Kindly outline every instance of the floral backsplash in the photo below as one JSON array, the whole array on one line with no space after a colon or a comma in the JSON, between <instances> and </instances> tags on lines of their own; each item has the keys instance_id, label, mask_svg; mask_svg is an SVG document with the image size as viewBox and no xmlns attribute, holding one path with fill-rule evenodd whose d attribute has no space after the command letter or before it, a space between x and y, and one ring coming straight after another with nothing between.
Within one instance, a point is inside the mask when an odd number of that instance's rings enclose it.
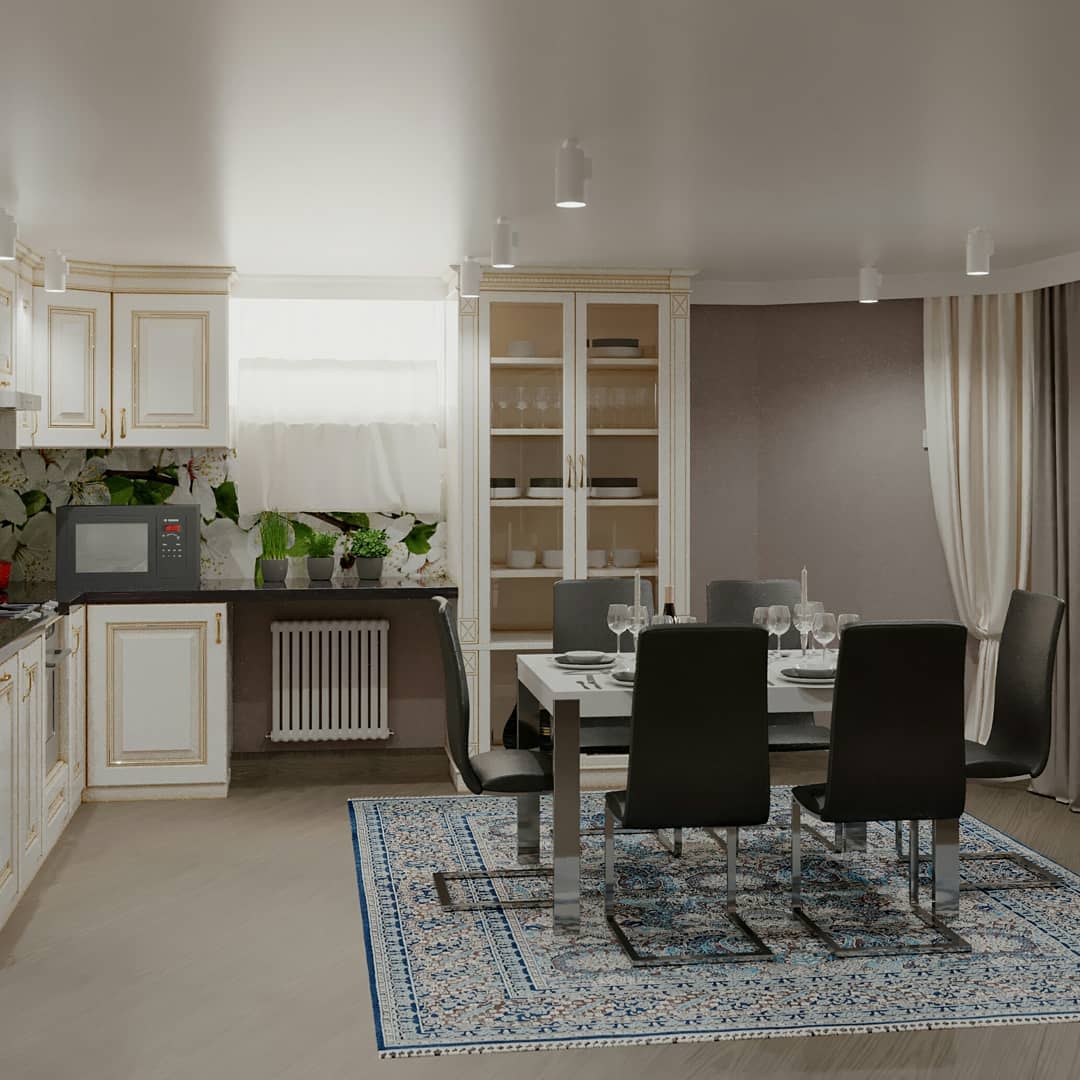
<instances>
[{"instance_id":1,"label":"floral backsplash","mask_svg":"<svg viewBox=\"0 0 1080 1080\"><path fill-rule=\"evenodd\" d=\"M0 559L12 561L14 580L46 581L55 579L55 508L66 505L198 503L201 514L201 572L204 580L253 577L261 548L257 517L238 514L236 487L230 476L231 451L223 449L120 449L108 450L40 450L0 451ZM441 522L424 522L411 515L327 511L318 513L292 515L293 544L290 577L303 577L307 541L313 531L344 533L360 525L385 529L391 550L384 562L384 575L437 582L446 578L445 527Z\"/></svg>"}]
</instances>

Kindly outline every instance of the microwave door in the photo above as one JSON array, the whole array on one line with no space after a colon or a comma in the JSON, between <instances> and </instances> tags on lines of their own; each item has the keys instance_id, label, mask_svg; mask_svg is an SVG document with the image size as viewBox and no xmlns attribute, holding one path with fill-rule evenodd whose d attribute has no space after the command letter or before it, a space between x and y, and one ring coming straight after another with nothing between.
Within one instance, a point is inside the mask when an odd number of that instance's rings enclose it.
<instances>
[{"instance_id":1,"label":"microwave door","mask_svg":"<svg viewBox=\"0 0 1080 1080\"><path fill-rule=\"evenodd\" d=\"M119 574L146 575L151 570L151 531L148 521L110 521L104 522L89 521L77 523L75 527L75 574Z\"/></svg>"}]
</instances>

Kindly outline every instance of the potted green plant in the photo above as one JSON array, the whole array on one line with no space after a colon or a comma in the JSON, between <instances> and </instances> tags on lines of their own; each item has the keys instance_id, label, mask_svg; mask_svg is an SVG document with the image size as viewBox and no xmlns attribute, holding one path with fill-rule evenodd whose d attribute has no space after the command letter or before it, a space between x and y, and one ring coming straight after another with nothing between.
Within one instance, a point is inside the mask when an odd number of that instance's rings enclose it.
<instances>
[{"instance_id":1,"label":"potted green plant","mask_svg":"<svg viewBox=\"0 0 1080 1080\"><path fill-rule=\"evenodd\" d=\"M359 528L349 533L346 542L346 552L342 559L342 567L346 569L355 564L358 577L362 580L377 580L381 577L383 560L390 550L384 529Z\"/></svg>"},{"instance_id":2,"label":"potted green plant","mask_svg":"<svg viewBox=\"0 0 1080 1080\"><path fill-rule=\"evenodd\" d=\"M315 531L308 537L306 565L309 579L313 581L330 581L334 570L334 556L338 537L330 533Z\"/></svg>"},{"instance_id":3,"label":"potted green plant","mask_svg":"<svg viewBox=\"0 0 1080 1080\"><path fill-rule=\"evenodd\" d=\"M288 519L283 515L275 511L264 511L260 516L260 534L262 546L262 553L260 561L263 583L281 583L285 581L289 566L287 554L290 544L290 529Z\"/></svg>"}]
</instances>

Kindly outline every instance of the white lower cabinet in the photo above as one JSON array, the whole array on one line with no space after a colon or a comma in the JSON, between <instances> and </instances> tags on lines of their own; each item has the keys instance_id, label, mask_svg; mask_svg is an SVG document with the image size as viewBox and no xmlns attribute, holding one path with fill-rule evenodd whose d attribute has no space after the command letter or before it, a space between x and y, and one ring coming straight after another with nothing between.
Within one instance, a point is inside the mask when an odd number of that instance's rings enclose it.
<instances>
[{"instance_id":1,"label":"white lower cabinet","mask_svg":"<svg viewBox=\"0 0 1080 1080\"><path fill-rule=\"evenodd\" d=\"M0 667L0 927L14 907L19 893L18 863L19 830L18 775L18 708L17 704L18 658L12 657Z\"/></svg>"},{"instance_id":2,"label":"white lower cabinet","mask_svg":"<svg viewBox=\"0 0 1080 1080\"><path fill-rule=\"evenodd\" d=\"M44 741L43 683L45 678L44 641L40 636L17 653L18 719L17 746L17 789L18 823L17 854L20 891L24 889L44 859L44 777L43 773Z\"/></svg>"},{"instance_id":3,"label":"white lower cabinet","mask_svg":"<svg viewBox=\"0 0 1080 1080\"><path fill-rule=\"evenodd\" d=\"M84 797L89 800L226 796L229 777L229 682L226 611L224 605L196 604L93 605L88 611L87 702L87 789Z\"/></svg>"},{"instance_id":4,"label":"white lower cabinet","mask_svg":"<svg viewBox=\"0 0 1080 1080\"><path fill-rule=\"evenodd\" d=\"M65 647L70 649L66 667L66 683L65 687L69 772L69 800L72 814L79 805L86 782L86 674L87 670L86 625L86 607L79 606L71 609L66 619Z\"/></svg>"}]
</instances>

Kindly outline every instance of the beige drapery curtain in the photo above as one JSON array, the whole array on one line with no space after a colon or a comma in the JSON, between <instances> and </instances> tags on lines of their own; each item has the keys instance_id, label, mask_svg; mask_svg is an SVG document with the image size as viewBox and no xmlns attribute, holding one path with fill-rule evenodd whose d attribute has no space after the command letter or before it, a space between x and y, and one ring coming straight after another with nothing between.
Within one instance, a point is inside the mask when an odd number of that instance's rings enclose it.
<instances>
[{"instance_id":1,"label":"beige drapery curtain","mask_svg":"<svg viewBox=\"0 0 1080 1080\"><path fill-rule=\"evenodd\" d=\"M1036 296L1036 432L1034 482L1034 524L1032 566L1032 588L1061 597L1066 603L1054 677L1053 725L1049 760L1043 773L1032 781L1032 791L1051 796L1080 812L1080 697L1073 699L1072 687L1080 687L1080 284L1075 283L1042 290Z\"/></svg>"},{"instance_id":2,"label":"beige drapery curtain","mask_svg":"<svg viewBox=\"0 0 1080 1080\"><path fill-rule=\"evenodd\" d=\"M1032 293L927 299L924 306L924 377L929 465L933 501L951 585L960 617L978 644L978 658L967 698L966 737L985 743L990 731L1000 635L1012 589L1028 587L1031 561L1033 437L1035 388L1033 297Z\"/></svg>"}]
</instances>

